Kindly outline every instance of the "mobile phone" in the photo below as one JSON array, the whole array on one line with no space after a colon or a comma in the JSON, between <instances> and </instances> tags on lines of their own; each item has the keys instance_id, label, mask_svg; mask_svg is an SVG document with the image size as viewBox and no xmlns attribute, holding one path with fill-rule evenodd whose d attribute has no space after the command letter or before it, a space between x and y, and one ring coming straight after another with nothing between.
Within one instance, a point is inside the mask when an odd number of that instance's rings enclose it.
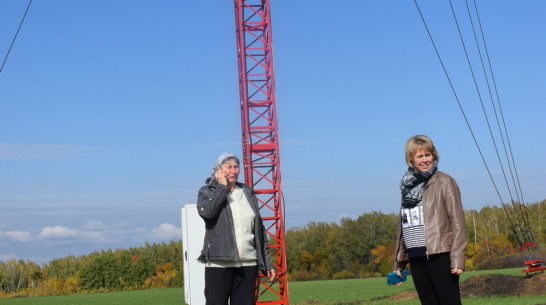
<instances>
[{"instance_id":1,"label":"mobile phone","mask_svg":"<svg viewBox=\"0 0 546 305\"><path fill-rule=\"evenodd\" d=\"M387 275L387 281L388 285L395 285L401 282L405 282L407 278L407 272L405 268L402 272L401 270L402 278L399 277L396 272L392 272Z\"/></svg>"}]
</instances>

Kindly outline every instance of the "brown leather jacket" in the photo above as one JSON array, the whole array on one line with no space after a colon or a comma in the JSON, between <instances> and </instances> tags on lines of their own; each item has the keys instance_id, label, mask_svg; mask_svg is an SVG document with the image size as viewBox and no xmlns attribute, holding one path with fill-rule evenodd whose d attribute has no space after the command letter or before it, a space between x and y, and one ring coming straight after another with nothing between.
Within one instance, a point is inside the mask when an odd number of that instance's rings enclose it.
<instances>
[{"instance_id":1,"label":"brown leather jacket","mask_svg":"<svg viewBox=\"0 0 546 305\"><path fill-rule=\"evenodd\" d=\"M437 171L429 180L422 197L423 203L423 211L425 226L425 234L427 254L428 255L450 252L451 264L451 268L465 269L465 255L467 243L466 225L464 212L461 201L460 191L454 179L443 172ZM399 219L394 261L393 270L404 269L409 259L406 250L405 245L401 231L401 219Z\"/></svg>"}]
</instances>

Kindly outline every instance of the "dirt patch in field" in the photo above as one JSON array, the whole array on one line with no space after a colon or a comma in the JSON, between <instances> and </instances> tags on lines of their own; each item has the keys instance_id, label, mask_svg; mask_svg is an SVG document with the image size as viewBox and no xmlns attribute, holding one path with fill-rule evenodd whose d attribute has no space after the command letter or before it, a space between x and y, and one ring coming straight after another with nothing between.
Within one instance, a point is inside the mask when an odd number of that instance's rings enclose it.
<instances>
[{"instance_id":1,"label":"dirt patch in field","mask_svg":"<svg viewBox=\"0 0 546 305\"><path fill-rule=\"evenodd\" d=\"M461 293L463 297L489 296L496 295L500 296L507 295L537 295L546 294L546 273L538 273L530 276L531 277L519 276L514 276L499 274L476 275L469 278L460 284Z\"/></svg>"},{"instance_id":2,"label":"dirt patch in field","mask_svg":"<svg viewBox=\"0 0 546 305\"><path fill-rule=\"evenodd\" d=\"M409 300L418 298L417 292L415 291L405 291L398 294L392 296L376 299L373 301L398 301Z\"/></svg>"}]
</instances>

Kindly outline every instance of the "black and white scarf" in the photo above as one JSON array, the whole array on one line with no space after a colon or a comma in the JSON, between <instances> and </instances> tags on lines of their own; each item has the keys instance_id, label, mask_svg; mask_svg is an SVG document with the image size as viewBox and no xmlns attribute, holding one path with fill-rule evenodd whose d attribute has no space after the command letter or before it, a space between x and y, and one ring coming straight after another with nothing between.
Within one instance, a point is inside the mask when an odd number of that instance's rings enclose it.
<instances>
[{"instance_id":1,"label":"black and white scarf","mask_svg":"<svg viewBox=\"0 0 546 305\"><path fill-rule=\"evenodd\" d=\"M430 169L425 172L416 172L413 168L409 167L408 170L401 179L400 186L402 193L402 208L412 208L418 205L422 200L422 194L425 188L428 181L434 174L438 170L437 161L434 161L433 165Z\"/></svg>"}]
</instances>

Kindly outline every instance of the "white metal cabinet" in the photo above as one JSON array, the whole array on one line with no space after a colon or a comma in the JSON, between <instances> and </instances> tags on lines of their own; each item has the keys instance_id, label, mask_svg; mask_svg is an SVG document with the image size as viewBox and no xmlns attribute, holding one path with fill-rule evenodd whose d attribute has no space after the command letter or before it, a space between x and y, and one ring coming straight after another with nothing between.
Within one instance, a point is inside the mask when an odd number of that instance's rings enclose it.
<instances>
[{"instance_id":1,"label":"white metal cabinet","mask_svg":"<svg viewBox=\"0 0 546 305\"><path fill-rule=\"evenodd\" d=\"M184 279L184 292L185 302L190 305L205 305L205 298L204 294L205 282L204 277L205 269L204 265L196 260L200 254L203 244L205 232L205 225L203 220L198 214L196 204L187 204L182 209L182 236Z\"/></svg>"}]
</instances>

